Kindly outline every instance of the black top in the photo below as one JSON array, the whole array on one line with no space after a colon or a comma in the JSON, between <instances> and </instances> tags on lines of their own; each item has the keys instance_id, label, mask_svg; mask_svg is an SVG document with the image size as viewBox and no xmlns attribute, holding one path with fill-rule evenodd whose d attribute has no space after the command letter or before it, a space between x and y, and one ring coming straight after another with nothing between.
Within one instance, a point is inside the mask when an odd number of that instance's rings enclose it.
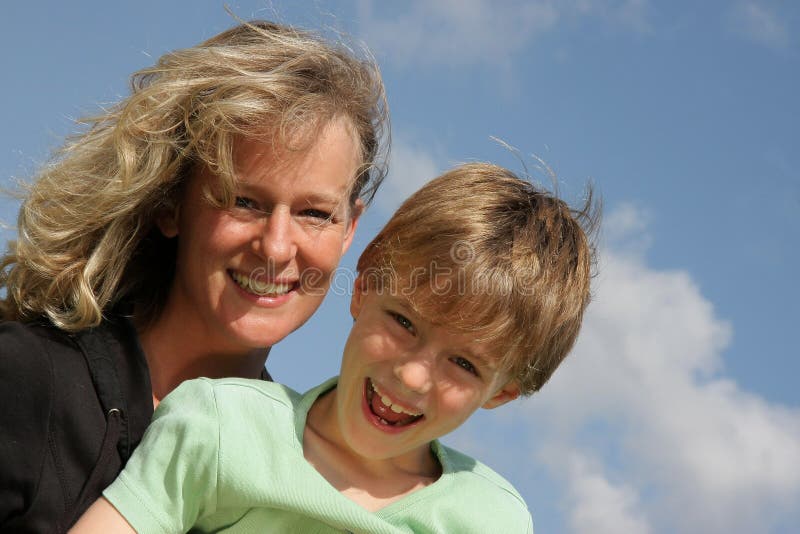
<instances>
[{"instance_id":1,"label":"black top","mask_svg":"<svg viewBox=\"0 0 800 534\"><path fill-rule=\"evenodd\" d=\"M120 472L132 450L139 442L152 416L153 408L149 371L134 328L128 319L117 316L103 322L99 327L70 335L48 324L34 323L0 322L0 532L61 532L70 527Z\"/></svg>"}]
</instances>

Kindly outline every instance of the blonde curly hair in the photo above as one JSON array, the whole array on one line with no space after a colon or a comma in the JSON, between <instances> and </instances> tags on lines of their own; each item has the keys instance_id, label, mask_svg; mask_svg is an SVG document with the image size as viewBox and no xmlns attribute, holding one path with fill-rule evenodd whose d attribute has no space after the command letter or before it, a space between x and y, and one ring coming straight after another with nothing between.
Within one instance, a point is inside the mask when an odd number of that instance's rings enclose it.
<instances>
[{"instance_id":1,"label":"blonde curly hair","mask_svg":"<svg viewBox=\"0 0 800 534\"><path fill-rule=\"evenodd\" d=\"M0 317L27 322L45 317L61 329L75 331L98 325L107 309L122 300L134 302L137 322L147 323L158 317L175 273L175 242L164 238L154 225L158 215L177 208L184 180L199 166L206 166L220 177L224 200L230 201L234 184L233 147L236 137L258 137L293 150L303 150L329 121L342 116L348 120L360 145L362 164L352 186L351 203L360 198L368 204L384 177L388 145L388 110L380 73L373 59L306 31L269 22L254 21L234 27L194 47L167 53L153 66L132 74L130 96L99 115L83 121L87 129L69 140L33 180L19 212L17 236L0 262L0 288L7 290L0 303Z\"/></svg>"}]
</instances>

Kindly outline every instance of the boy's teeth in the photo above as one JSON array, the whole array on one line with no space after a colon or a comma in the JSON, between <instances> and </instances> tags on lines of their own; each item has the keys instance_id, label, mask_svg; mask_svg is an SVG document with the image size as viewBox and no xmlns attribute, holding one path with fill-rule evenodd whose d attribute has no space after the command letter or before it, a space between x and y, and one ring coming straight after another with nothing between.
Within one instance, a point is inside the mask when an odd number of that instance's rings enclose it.
<instances>
[{"instance_id":1,"label":"boy's teeth","mask_svg":"<svg viewBox=\"0 0 800 534\"><path fill-rule=\"evenodd\" d=\"M251 292L262 296L267 295L273 295L275 296L287 293L291 288L291 284L275 284L254 279L248 277L237 273L232 273L233 278L240 287Z\"/></svg>"},{"instance_id":2,"label":"boy's teeth","mask_svg":"<svg viewBox=\"0 0 800 534\"><path fill-rule=\"evenodd\" d=\"M380 398L382 403L386 406L390 408L394 413L401 413L404 411L399 406L395 405L392 404L390 399L389 398L385 396L381 396Z\"/></svg>"},{"instance_id":3,"label":"boy's teeth","mask_svg":"<svg viewBox=\"0 0 800 534\"><path fill-rule=\"evenodd\" d=\"M392 403L390 398L379 391L377 387L373 384L373 388L380 398L382 404L390 409L395 413L403 413L414 416L421 415L417 413L408 412L399 406Z\"/></svg>"}]
</instances>

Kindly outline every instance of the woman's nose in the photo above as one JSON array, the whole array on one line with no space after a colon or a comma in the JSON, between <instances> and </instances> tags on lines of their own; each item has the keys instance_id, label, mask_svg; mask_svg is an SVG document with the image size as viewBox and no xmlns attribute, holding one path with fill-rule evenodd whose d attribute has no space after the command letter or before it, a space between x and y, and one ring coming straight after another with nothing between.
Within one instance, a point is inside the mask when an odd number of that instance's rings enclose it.
<instances>
[{"instance_id":1,"label":"woman's nose","mask_svg":"<svg viewBox=\"0 0 800 534\"><path fill-rule=\"evenodd\" d=\"M293 236L292 221L291 215L288 210L276 209L266 217L265 223L259 239L256 240L261 254L268 262L273 263L277 266L284 265L293 259L297 253L296 244Z\"/></svg>"},{"instance_id":2,"label":"woman's nose","mask_svg":"<svg viewBox=\"0 0 800 534\"><path fill-rule=\"evenodd\" d=\"M395 375L406 389L415 393L421 394L425 394L429 392L433 383L430 362L423 359L409 358L401 361L396 364L394 370Z\"/></svg>"}]
</instances>

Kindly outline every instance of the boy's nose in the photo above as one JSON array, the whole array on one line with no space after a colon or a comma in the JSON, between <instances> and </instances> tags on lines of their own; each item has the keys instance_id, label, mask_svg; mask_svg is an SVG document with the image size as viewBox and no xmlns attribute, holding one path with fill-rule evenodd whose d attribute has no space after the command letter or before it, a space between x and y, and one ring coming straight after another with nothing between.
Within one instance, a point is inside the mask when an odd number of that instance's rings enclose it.
<instances>
[{"instance_id":1,"label":"boy's nose","mask_svg":"<svg viewBox=\"0 0 800 534\"><path fill-rule=\"evenodd\" d=\"M426 394L431 388L433 382L429 362L418 359L407 359L396 364L394 370L395 375L406 389L419 394Z\"/></svg>"},{"instance_id":2,"label":"boy's nose","mask_svg":"<svg viewBox=\"0 0 800 534\"><path fill-rule=\"evenodd\" d=\"M277 266L285 265L295 257L296 253L296 244L293 237L291 214L286 210L276 209L266 217L263 230L256 244L262 257Z\"/></svg>"}]
</instances>

